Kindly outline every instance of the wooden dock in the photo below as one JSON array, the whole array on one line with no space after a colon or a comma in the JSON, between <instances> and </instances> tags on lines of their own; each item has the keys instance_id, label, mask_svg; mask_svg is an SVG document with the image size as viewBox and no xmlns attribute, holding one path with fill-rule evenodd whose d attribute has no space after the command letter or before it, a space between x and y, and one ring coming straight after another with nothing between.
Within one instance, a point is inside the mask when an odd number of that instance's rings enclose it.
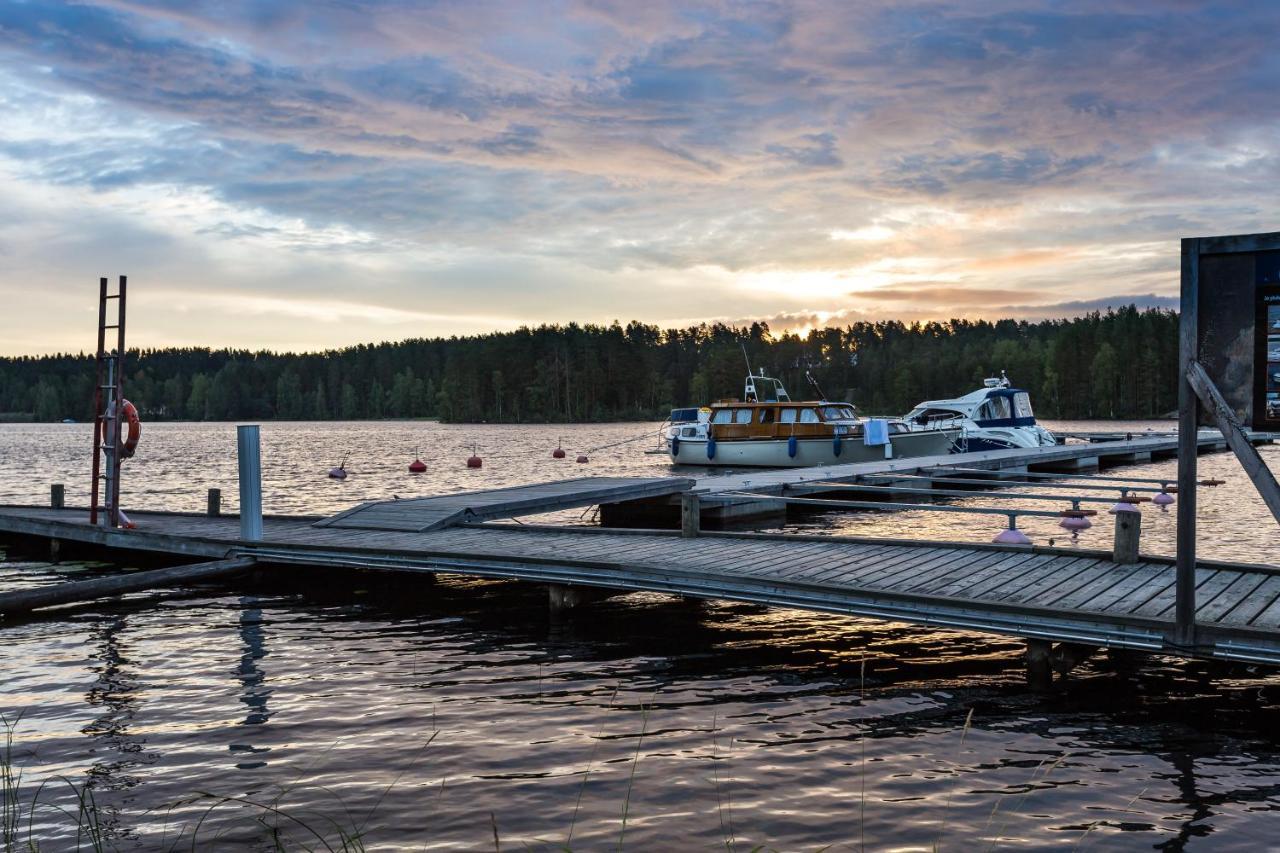
<instances>
[{"instance_id":1,"label":"wooden dock","mask_svg":"<svg viewBox=\"0 0 1280 853\"><path fill-rule=\"evenodd\" d=\"M448 573L549 583L553 609L587 597L582 590L652 591L861 616L1015 636L1027 639L1029 672L1083 656L1101 646L1280 666L1280 566L1196 563L1195 630L1189 634L1190 618L1175 623L1177 588L1174 560L1138 556L1136 511L1117 515L1116 552L901 540L701 531L700 509L758 512L762 506L792 502L841 503L802 497L875 482L921 493L921 480L945 482L951 470L961 479L1003 472L1051 471L1139 461L1177 453L1176 438L1150 438L743 473L694 480L679 478L586 478L477 492L367 503L330 517L240 517L208 515L131 511L136 530L90 525L87 509L0 506L0 532L206 561L199 565L154 574L157 583L176 583L269 565L298 573L317 566L418 574ZM513 518L598 503L603 515L633 514L646 507L684 505L682 531L498 524L484 519ZM30 593L0 594L0 615L137 588L146 578ZM1226 446L1220 433L1202 432L1196 445L1203 451ZM1003 513L1059 514L1055 511L1001 509ZM1264 444L1275 436L1254 433L1247 440Z\"/></svg>"},{"instance_id":2,"label":"wooden dock","mask_svg":"<svg viewBox=\"0 0 1280 853\"><path fill-rule=\"evenodd\" d=\"M317 527L310 518L265 518L262 541L241 541L237 518L134 512L135 530L90 527L85 509L1 507L0 531L211 560L250 559L304 573L307 566L335 566L405 573L439 572L625 591L647 590L956 628L1080 646L1104 646L1198 657L1280 665L1280 567L1201 563L1197 570L1199 627L1194 647L1173 642L1174 572L1172 561L1147 557L1128 564L1115 563L1108 553L1003 546L741 533L709 533L689 539L673 531L619 531L600 528L540 527L487 523L420 531Z\"/></svg>"}]
</instances>

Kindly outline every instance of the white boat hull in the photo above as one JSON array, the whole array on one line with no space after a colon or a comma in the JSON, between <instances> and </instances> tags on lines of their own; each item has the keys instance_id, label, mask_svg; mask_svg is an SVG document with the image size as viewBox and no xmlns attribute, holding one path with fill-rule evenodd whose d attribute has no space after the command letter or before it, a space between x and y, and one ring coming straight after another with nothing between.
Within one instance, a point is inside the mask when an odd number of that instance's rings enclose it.
<instances>
[{"instance_id":1,"label":"white boat hull","mask_svg":"<svg viewBox=\"0 0 1280 853\"><path fill-rule=\"evenodd\" d=\"M946 455L951 452L953 442L959 438L959 430L931 430L926 432L911 432L892 435L889 445L868 446L859 438L841 440L839 456L833 438L797 439L794 457L790 452L789 441L784 439L716 441L713 453L709 453L707 438L680 438L668 451L673 464L732 467L803 467L876 461L888 458L903 458Z\"/></svg>"}]
</instances>

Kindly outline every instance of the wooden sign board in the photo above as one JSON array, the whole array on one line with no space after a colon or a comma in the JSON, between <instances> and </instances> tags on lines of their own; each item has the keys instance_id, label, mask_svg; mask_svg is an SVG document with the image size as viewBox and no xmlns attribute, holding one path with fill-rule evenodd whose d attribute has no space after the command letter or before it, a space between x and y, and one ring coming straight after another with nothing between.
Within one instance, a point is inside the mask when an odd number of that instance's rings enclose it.
<instances>
[{"instance_id":1,"label":"wooden sign board","mask_svg":"<svg viewBox=\"0 0 1280 853\"><path fill-rule=\"evenodd\" d=\"M1183 239L1183 309L1193 305L1196 313L1196 357L1242 425L1261 430L1280 430L1280 233ZM1202 409L1199 421L1209 425L1217 425Z\"/></svg>"}]
</instances>

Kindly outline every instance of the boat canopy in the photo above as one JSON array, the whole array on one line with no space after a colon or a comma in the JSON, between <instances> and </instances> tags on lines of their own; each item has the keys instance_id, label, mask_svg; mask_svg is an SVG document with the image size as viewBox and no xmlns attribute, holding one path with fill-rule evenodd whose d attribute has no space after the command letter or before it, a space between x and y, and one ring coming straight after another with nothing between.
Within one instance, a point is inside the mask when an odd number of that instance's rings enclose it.
<instances>
[{"instance_id":1,"label":"boat canopy","mask_svg":"<svg viewBox=\"0 0 1280 853\"><path fill-rule=\"evenodd\" d=\"M959 398L927 401L920 404L907 415L906 419L921 424L936 423L950 420L968 418L981 427L1024 427L1037 426L1029 395L1025 390L1003 386L988 386Z\"/></svg>"}]
</instances>

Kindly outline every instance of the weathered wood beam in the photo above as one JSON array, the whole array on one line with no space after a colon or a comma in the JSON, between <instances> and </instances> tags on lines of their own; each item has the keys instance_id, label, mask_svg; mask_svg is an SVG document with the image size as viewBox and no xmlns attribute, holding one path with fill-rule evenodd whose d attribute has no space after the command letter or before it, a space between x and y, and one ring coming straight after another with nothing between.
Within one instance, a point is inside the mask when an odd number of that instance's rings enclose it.
<instances>
[{"instance_id":1,"label":"weathered wood beam","mask_svg":"<svg viewBox=\"0 0 1280 853\"><path fill-rule=\"evenodd\" d=\"M1226 402L1198 360L1188 363L1186 374L1189 383L1197 396L1213 417L1227 442L1277 521L1280 522L1280 485L1249 439L1232 409Z\"/></svg>"},{"instance_id":2,"label":"weathered wood beam","mask_svg":"<svg viewBox=\"0 0 1280 853\"><path fill-rule=\"evenodd\" d=\"M250 556L154 570L142 571L83 581L66 582L47 587L0 594L0 614L11 615L45 607L87 601L107 596L153 588L206 580L233 575L253 567L257 561Z\"/></svg>"}]
</instances>

